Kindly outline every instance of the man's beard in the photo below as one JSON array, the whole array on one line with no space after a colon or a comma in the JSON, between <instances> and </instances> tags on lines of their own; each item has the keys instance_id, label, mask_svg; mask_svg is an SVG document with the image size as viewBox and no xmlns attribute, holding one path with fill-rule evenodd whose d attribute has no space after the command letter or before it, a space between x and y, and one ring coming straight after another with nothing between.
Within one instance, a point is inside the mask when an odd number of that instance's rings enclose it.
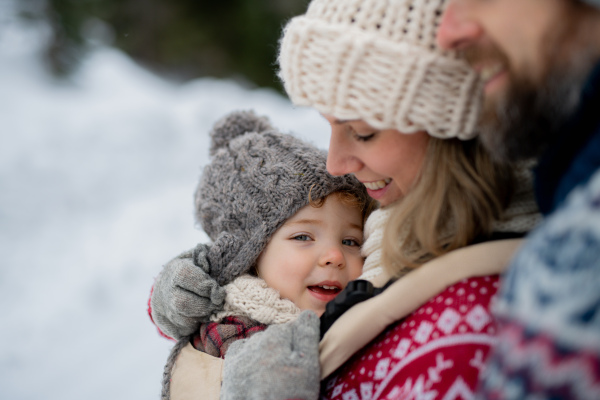
<instances>
[{"instance_id":1,"label":"man's beard","mask_svg":"<svg viewBox=\"0 0 600 400\"><path fill-rule=\"evenodd\" d=\"M464 54L470 63L475 64L481 60L495 60L508 68L507 87L504 93L499 93L496 97L485 102L480 120L479 129L480 140L496 159L508 161L516 161L537 158L549 145L555 141L561 129L578 107L582 88L595 59L585 48L579 47L577 51L567 54L557 51L556 47L548 46L543 53L544 63L548 67L541 78L536 79L523 73L518 73L512 69L506 55L494 47L468 49ZM555 36L549 43L560 43L565 36L560 37Z\"/></svg>"},{"instance_id":2,"label":"man's beard","mask_svg":"<svg viewBox=\"0 0 600 400\"><path fill-rule=\"evenodd\" d=\"M506 92L494 101L487 102L484 106L479 127L480 139L484 145L494 157L500 160L515 161L537 158L557 137L561 129L574 112L578 105L583 78L569 70L562 72L563 68L556 68L549 72L541 84L535 85L530 80L509 75L509 87Z\"/></svg>"}]
</instances>

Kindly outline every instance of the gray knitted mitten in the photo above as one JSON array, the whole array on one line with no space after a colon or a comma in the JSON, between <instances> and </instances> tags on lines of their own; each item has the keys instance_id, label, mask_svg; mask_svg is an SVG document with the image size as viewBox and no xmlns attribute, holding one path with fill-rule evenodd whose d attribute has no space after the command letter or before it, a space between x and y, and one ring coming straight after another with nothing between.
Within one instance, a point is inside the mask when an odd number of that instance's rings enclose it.
<instances>
[{"instance_id":1,"label":"gray knitted mitten","mask_svg":"<svg viewBox=\"0 0 600 400\"><path fill-rule=\"evenodd\" d=\"M223 379L220 400L271 400L294 399L314 400L318 398L320 385L319 346L319 319L313 311L303 311L297 320L279 325L272 325L263 332L257 333L250 338L237 341L229 347L224 364Z\"/></svg>"},{"instance_id":2,"label":"gray knitted mitten","mask_svg":"<svg viewBox=\"0 0 600 400\"><path fill-rule=\"evenodd\" d=\"M222 310L226 294L225 290L209 275L210 267L206 257L210 247L204 244L200 244L194 249L183 253L166 264L156 280L151 298L152 318L162 332L176 339L189 335L196 331L201 323L208 322L211 314Z\"/></svg>"}]
</instances>

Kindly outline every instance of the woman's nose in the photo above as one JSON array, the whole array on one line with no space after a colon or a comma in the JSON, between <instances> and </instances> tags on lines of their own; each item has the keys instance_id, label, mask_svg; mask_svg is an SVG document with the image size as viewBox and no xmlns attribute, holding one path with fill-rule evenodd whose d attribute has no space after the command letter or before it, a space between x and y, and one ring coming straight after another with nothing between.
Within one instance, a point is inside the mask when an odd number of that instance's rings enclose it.
<instances>
[{"instance_id":1,"label":"woman's nose","mask_svg":"<svg viewBox=\"0 0 600 400\"><path fill-rule=\"evenodd\" d=\"M343 268L346 266L345 257L340 244L340 246L330 245L324 249L319 260L319 265L323 267L329 266L339 268Z\"/></svg>"},{"instance_id":2,"label":"woman's nose","mask_svg":"<svg viewBox=\"0 0 600 400\"><path fill-rule=\"evenodd\" d=\"M332 175L337 176L341 176L359 171L362 167L362 163L356 156L352 154L348 139L344 137L344 132L339 131L342 128L332 127L326 167L328 172Z\"/></svg>"},{"instance_id":3,"label":"woman's nose","mask_svg":"<svg viewBox=\"0 0 600 400\"><path fill-rule=\"evenodd\" d=\"M451 50L458 50L469 46L474 41L482 35L483 31L480 25L470 16L469 9L473 5L465 4L465 0L451 0L443 14L437 34L437 40L438 44L442 49Z\"/></svg>"}]
</instances>

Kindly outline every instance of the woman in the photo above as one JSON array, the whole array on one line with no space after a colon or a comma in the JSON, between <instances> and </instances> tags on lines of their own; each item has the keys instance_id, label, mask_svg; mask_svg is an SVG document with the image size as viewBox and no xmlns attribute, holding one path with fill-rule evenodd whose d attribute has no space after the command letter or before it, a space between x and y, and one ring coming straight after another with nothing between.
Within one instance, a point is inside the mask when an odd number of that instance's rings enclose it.
<instances>
[{"instance_id":1,"label":"woman","mask_svg":"<svg viewBox=\"0 0 600 400\"><path fill-rule=\"evenodd\" d=\"M524 169L513 175L514 167L495 163L472 138L479 109L480 79L456 54L439 51L435 43L435 29L445 0L312 0L306 14L292 19L284 30L279 60L284 87L294 104L315 107L332 125L327 170L334 175L353 173L383 206L366 221L365 276L380 287L391 278L403 277L378 296L354 307L336 321L321 342L322 398L398 398L421 394L441 398L454 392L467 396L474 389L482 363L493 341L495 327L489 312L490 301L498 286L498 275L515 248L515 242L489 240L522 236L539 221ZM224 398L292 398L294 394L316 391L311 363L300 363L300 368L290 368L292 359L311 359L311 350L285 358L300 342L314 334L314 320L303 318L290 328L270 329L248 340L255 343L244 352L230 349L231 358L225 360Z\"/></svg>"},{"instance_id":2,"label":"woman","mask_svg":"<svg viewBox=\"0 0 600 400\"><path fill-rule=\"evenodd\" d=\"M512 167L495 163L476 141L460 141L472 136L479 108L479 78L456 54L440 52L435 45L435 30L445 1L401 1L363 0L358 2L313 0L306 14L295 18L288 24L281 42L280 75L294 104L313 106L324 115L332 129L327 170L334 175L353 173L383 206L377 231L384 231L381 247L384 271L377 281L381 284L391 276L398 277L434 258L471 244L497 238L515 237L531 229L537 221L533 199L530 192L529 209L520 209L522 198L513 195L511 207L506 208L514 187L511 175ZM419 276L406 276L397 283L405 285L401 295L375 298L370 308L365 304L358 310L352 310L328 332L321 344L322 398L363 393L367 398L410 397L424 392L442 398L453 391L472 392L495 333L495 326L489 312L489 303L499 284L497 275L475 277L452 285L433 298L418 297L443 289L452 263L446 260L430 278L445 282L426 285L409 299L406 291ZM425 303L408 316L394 321L393 316L403 317L407 310L391 313L395 304L418 299ZM494 256L490 246L489 259L484 258L472 275L484 275L499 256ZM452 262L478 264L463 254ZM352 351L362 345L366 345L346 361ZM527 179L520 179L521 185L528 185ZM369 222L378 220L375 213ZM366 270L371 267L368 256Z\"/></svg>"},{"instance_id":3,"label":"woman","mask_svg":"<svg viewBox=\"0 0 600 400\"><path fill-rule=\"evenodd\" d=\"M479 77L455 54L440 51L435 44L435 29L445 1L313 0L305 15L294 18L285 28L279 60L284 87L294 104L315 107L328 121L332 128L327 170L334 175L353 173L385 207L371 216L366 227L372 231L365 245L367 252L366 270L381 263L386 269L369 275L380 284L413 270L396 283L404 288L395 295L387 289L381 295L348 311L328 332L321 343L322 398L411 398L420 394L440 398L453 393L468 397L475 387L481 367L493 341L495 326L489 312L490 301L498 286L498 276L490 274L490 266L506 253L495 248L471 247L481 253L448 253L474 243L524 234L537 222L533 197L522 198L523 188L514 188L510 175L514 167L495 164L475 141L460 141L472 137L479 109ZM473 263L483 255L480 267L464 273L473 277L444 288L451 281L462 277L450 267ZM226 380L235 376L234 357L226 368L223 393L235 393L235 387ZM524 172L516 177L527 193L529 186ZM421 271L421 264L447 253L446 259L438 258ZM380 251L383 262L369 262ZM431 282L415 290L414 282ZM285 398L285 385L280 387L284 391L274 396ZM417 307L413 312L403 302Z\"/></svg>"}]
</instances>

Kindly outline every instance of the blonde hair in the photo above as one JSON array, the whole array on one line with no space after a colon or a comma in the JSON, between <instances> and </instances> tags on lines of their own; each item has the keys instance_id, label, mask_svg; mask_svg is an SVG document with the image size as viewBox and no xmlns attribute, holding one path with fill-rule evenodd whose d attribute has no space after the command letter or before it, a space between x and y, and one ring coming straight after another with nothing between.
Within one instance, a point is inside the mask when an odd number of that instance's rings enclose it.
<instances>
[{"instance_id":1,"label":"blonde hair","mask_svg":"<svg viewBox=\"0 0 600 400\"><path fill-rule=\"evenodd\" d=\"M492 232L494 221L499 220L511 197L514 178L508 165L494 161L477 140L463 141L456 139L445 140L430 138L421 173L411 191L402 199L394 205L382 239L382 258L384 266L392 276L399 276L408 269L417 267L427 261L455 249L466 246L479 237L489 236Z\"/></svg>"}]
</instances>

